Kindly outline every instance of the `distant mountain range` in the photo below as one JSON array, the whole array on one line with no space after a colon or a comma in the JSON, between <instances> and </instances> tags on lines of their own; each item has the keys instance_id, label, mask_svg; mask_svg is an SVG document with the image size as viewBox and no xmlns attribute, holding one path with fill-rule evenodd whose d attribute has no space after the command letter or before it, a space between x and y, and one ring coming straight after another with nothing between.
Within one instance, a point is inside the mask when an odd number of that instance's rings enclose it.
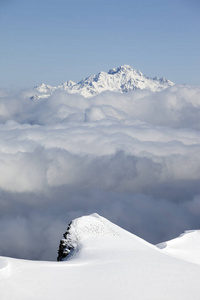
<instances>
[{"instance_id":1,"label":"distant mountain range","mask_svg":"<svg viewBox=\"0 0 200 300\"><path fill-rule=\"evenodd\" d=\"M123 93L135 90L140 90L147 89L153 92L158 92L163 90L175 84L173 82L162 77L162 78L155 77L151 78L144 75L138 70L135 69L128 65L124 65L120 67L111 69L107 72L101 72L96 75L92 75L88 77L83 79L77 83L70 80L56 87L51 86L43 83L35 87L35 94L31 98L32 100L42 98L46 98L50 96L55 90L64 90L72 94L79 94L86 98L92 97L97 95L103 92L108 91L114 92Z\"/></svg>"}]
</instances>

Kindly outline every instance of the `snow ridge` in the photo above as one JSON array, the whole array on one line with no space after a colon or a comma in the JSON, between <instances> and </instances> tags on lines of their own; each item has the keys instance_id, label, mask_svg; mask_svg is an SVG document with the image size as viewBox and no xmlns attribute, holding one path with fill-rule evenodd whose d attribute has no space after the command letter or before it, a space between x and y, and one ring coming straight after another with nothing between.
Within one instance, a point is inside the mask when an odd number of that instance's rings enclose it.
<instances>
[{"instance_id":1,"label":"snow ridge","mask_svg":"<svg viewBox=\"0 0 200 300\"><path fill-rule=\"evenodd\" d=\"M64 237L60 242L58 253L57 261L62 261L74 257L78 254L82 256L82 260L87 259L92 257L96 259L103 256L108 256L113 258L116 254L116 249L122 253L128 249L134 248L135 249L142 250L151 248L156 249L158 248L151 244L150 244L142 239L119 227L103 217L98 215L97 213L93 213L93 214L86 216L81 217L74 220L70 223L66 231L63 236Z\"/></svg>"},{"instance_id":2,"label":"snow ridge","mask_svg":"<svg viewBox=\"0 0 200 300\"><path fill-rule=\"evenodd\" d=\"M57 261L61 261L65 259L75 255L81 248L82 242L83 244L85 240L93 238L97 239L107 237L119 237L120 233L113 228L115 224L113 224L104 218L100 216L96 213L86 216L81 217L74 220L69 223L67 230L63 235L64 239L61 239L59 247Z\"/></svg>"},{"instance_id":3,"label":"snow ridge","mask_svg":"<svg viewBox=\"0 0 200 300\"><path fill-rule=\"evenodd\" d=\"M200 250L200 230L187 230L178 237L168 241L158 244L157 247L161 249L163 253L191 262L198 264L200 264L200 254L199 256Z\"/></svg>"},{"instance_id":4,"label":"snow ridge","mask_svg":"<svg viewBox=\"0 0 200 300\"><path fill-rule=\"evenodd\" d=\"M64 235L66 242L74 247L78 252L76 256L71 253L73 259L65 261L61 263L44 261L34 261L22 260L5 257L0 257L0 281L1 299L24 300L46 299L51 300L68 297L69 299L106 300L114 299L119 300L125 299L130 300L134 299L147 300L152 299L167 300L171 299L182 300L199 300L200 288L199 284L200 270L200 266L198 263L200 239L200 230L188 231L180 237L166 243L173 243L173 251L178 250L175 256L148 243L96 214L93 214L73 220L68 227L67 234ZM197 261L186 261L186 256L181 257L180 249L180 248L187 246L193 251L196 247ZM65 255L61 260L67 260Z\"/></svg>"},{"instance_id":5,"label":"snow ridge","mask_svg":"<svg viewBox=\"0 0 200 300\"><path fill-rule=\"evenodd\" d=\"M92 75L88 77L81 80L80 82L76 83L70 80L56 87L53 87L49 85L42 84L35 87L36 94L31 97L32 100L42 98L46 98L50 96L55 90L64 90L72 94L79 94L86 98L92 97L106 91L124 93L135 90L139 89L140 90L147 89L153 92L158 92L169 87L174 85L173 82L164 78L157 78L159 77L150 78L144 75L143 75L141 71L135 69L128 65L124 65L117 68L110 69L108 72L101 72L96 75Z\"/></svg>"}]
</instances>

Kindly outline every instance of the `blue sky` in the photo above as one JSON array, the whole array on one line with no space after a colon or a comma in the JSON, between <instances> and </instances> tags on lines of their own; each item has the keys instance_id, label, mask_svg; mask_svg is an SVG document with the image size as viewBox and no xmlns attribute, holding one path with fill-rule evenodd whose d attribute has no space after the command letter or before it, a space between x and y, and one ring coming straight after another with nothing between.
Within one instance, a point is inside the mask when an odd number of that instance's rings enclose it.
<instances>
[{"instance_id":1,"label":"blue sky","mask_svg":"<svg viewBox=\"0 0 200 300\"><path fill-rule=\"evenodd\" d=\"M129 64L149 76L163 76L177 83L192 84L199 84L200 72L200 5L197 0L170 0L162 1L154 0L150 1L144 0L137 1L121 0L94 1L90 0L83 1L79 0L70 1L58 0L0 0L0 28L1 44L0 51L1 61L0 88L21 87L31 87L42 82L53 85L57 85L70 79L77 81L89 75L97 73L102 70L107 71L113 67L117 67L123 64Z\"/></svg>"}]
</instances>

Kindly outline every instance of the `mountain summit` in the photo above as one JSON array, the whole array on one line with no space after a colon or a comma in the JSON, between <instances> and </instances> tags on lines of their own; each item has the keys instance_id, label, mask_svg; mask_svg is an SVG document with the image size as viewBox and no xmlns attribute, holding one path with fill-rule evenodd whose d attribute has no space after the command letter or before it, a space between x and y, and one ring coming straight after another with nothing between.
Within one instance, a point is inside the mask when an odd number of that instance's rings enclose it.
<instances>
[{"instance_id":1,"label":"mountain summit","mask_svg":"<svg viewBox=\"0 0 200 300\"><path fill-rule=\"evenodd\" d=\"M198 253L200 242L199 231L193 231L187 232L179 238L163 244L157 247L130 233L97 214L93 214L72 220L62 241L64 247L62 252L59 248L61 262L35 261L22 260L5 257L0 257L0 281L1 299L24 300L46 299L50 300L68 298L73 300L77 299L98 300L121 300L125 299L130 300L134 299L147 300L151 299L167 300L171 299L182 300L199 300L200 289L199 282L200 272L199 255L191 262L188 257L192 257L194 252Z\"/></svg>"},{"instance_id":2,"label":"mountain summit","mask_svg":"<svg viewBox=\"0 0 200 300\"><path fill-rule=\"evenodd\" d=\"M90 215L81 217L74 220L68 225L67 231L63 234L63 238L60 242L58 253L57 261L62 261L73 257L81 254L85 258L89 258L93 257L97 258L102 256L102 253L106 253L111 250L113 257L116 249L122 251L122 252L128 248L134 246L134 249L143 249L147 247L157 248L140 238L132 234L109 221L96 213Z\"/></svg>"},{"instance_id":3,"label":"mountain summit","mask_svg":"<svg viewBox=\"0 0 200 300\"><path fill-rule=\"evenodd\" d=\"M139 237L123 229L96 213L75 219L69 223L67 230L63 235L63 239L61 239L59 247L57 261L65 261L71 259L80 259L84 260L99 259L106 257L111 254L112 260L120 252L122 257L127 250L134 251L143 251L148 253L149 251L162 252L162 253L182 260L200 265L199 248L200 250L200 230L193 230L187 231L175 239L155 245L151 244Z\"/></svg>"},{"instance_id":4,"label":"mountain summit","mask_svg":"<svg viewBox=\"0 0 200 300\"><path fill-rule=\"evenodd\" d=\"M76 83L70 80L56 87L53 87L49 85L42 84L35 87L36 92L37 94L30 99L45 98L49 96L56 90L64 90L70 93L75 94L79 94L87 98L92 97L106 91L116 92L123 93L135 90L140 90L147 89L153 92L158 92L163 90L175 84L173 82L164 78L157 78L159 77L150 78L144 75L140 71L135 69L128 65L124 65L117 68L110 69L108 72L101 72L96 75L92 75L88 77L81 80L80 82Z\"/></svg>"}]
</instances>

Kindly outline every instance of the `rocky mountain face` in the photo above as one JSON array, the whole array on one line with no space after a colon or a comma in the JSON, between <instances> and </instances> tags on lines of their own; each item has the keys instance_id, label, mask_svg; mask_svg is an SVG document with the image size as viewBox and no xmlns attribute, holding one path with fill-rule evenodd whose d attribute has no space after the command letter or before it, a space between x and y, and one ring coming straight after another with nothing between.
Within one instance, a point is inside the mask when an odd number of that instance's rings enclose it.
<instances>
[{"instance_id":1,"label":"rocky mountain face","mask_svg":"<svg viewBox=\"0 0 200 300\"><path fill-rule=\"evenodd\" d=\"M72 222L70 222L68 226L67 230L63 235L63 239L60 240L59 248L58 252L57 261L61 261L65 259L71 252L72 254L74 250L76 246L76 245L75 241L70 237L70 229Z\"/></svg>"},{"instance_id":2,"label":"rocky mountain face","mask_svg":"<svg viewBox=\"0 0 200 300\"><path fill-rule=\"evenodd\" d=\"M153 92L158 92L171 86L175 84L173 82L164 78L157 78L159 77L150 78L142 74L139 70L135 70L135 69L128 65L124 65L120 67L111 69L107 72L101 72L96 75L93 75L83 79L77 83L70 80L56 87L53 87L49 85L42 84L35 87L35 94L31 98L32 100L42 98L46 98L50 96L55 90L64 90L72 94L79 94L86 98L92 97L106 91L116 92L123 93L135 90L140 90L147 89Z\"/></svg>"}]
</instances>

